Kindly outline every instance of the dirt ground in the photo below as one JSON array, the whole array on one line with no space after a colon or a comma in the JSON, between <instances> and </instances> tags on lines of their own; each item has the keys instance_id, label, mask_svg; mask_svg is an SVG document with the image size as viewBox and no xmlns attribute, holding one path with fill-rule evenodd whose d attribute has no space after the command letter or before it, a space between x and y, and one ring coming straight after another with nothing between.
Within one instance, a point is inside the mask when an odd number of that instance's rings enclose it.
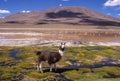
<instances>
[{"instance_id":1,"label":"dirt ground","mask_svg":"<svg viewBox=\"0 0 120 81\"><path fill-rule=\"evenodd\" d=\"M107 27L91 26L85 26L63 25L58 25L54 24L56 25L28 25L23 26L17 25L0 25L0 39L8 39L13 40L11 39L20 40L36 40L37 43L37 41L48 40L57 40L72 41L70 40L74 41L91 42L109 42L120 41L120 28L118 27L109 27L105 26Z\"/></svg>"}]
</instances>

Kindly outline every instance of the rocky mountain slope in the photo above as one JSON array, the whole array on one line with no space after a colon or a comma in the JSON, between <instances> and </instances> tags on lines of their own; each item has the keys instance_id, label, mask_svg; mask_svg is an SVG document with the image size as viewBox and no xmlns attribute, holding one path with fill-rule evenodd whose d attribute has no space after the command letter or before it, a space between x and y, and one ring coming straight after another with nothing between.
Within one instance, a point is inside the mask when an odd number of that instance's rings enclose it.
<instances>
[{"instance_id":1,"label":"rocky mountain slope","mask_svg":"<svg viewBox=\"0 0 120 81\"><path fill-rule=\"evenodd\" d=\"M53 8L41 11L32 11L28 13L17 13L9 16L3 19L0 19L0 24L31 24L35 25L48 24L60 24L77 25L86 25L103 26L120 26L120 19L115 18L105 15L102 14L92 10L85 7L77 7L73 6L69 6L67 7L61 7Z\"/></svg>"}]
</instances>

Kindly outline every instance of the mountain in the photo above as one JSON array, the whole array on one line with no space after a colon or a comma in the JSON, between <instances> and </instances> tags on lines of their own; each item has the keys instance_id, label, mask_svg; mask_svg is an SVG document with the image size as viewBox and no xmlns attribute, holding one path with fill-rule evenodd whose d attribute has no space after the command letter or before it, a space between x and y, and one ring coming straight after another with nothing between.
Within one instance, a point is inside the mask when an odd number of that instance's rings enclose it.
<instances>
[{"instance_id":1,"label":"mountain","mask_svg":"<svg viewBox=\"0 0 120 81\"><path fill-rule=\"evenodd\" d=\"M95 11L87 8L85 7L68 6L66 7L61 7L53 8L41 11L32 11L28 13L24 13L20 12L9 16L3 19L0 19L0 24L32 24L36 25L47 24L60 24L77 25L86 25L103 26L120 26L120 19L115 18L110 16L105 15Z\"/></svg>"}]
</instances>

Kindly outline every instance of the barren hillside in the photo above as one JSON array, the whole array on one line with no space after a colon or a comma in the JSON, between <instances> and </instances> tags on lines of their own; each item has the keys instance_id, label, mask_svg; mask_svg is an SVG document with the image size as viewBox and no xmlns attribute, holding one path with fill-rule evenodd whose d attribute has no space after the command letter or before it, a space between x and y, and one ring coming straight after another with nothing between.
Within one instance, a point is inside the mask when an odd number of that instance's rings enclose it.
<instances>
[{"instance_id":1,"label":"barren hillside","mask_svg":"<svg viewBox=\"0 0 120 81\"><path fill-rule=\"evenodd\" d=\"M3 19L0 19L0 24L30 24L34 25L49 24L60 24L77 25L84 25L101 26L120 26L120 19L115 18L105 15L102 14L92 10L85 7L76 7L71 6L67 7L59 7L45 10L41 11L32 11L29 13L17 13L9 16Z\"/></svg>"}]
</instances>

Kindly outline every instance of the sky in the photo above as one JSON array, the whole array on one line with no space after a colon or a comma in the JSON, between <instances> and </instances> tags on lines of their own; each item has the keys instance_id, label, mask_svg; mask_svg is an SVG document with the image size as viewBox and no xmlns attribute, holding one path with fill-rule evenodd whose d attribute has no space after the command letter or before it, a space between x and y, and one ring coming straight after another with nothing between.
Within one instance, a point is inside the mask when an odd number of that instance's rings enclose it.
<instances>
[{"instance_id":1,"label":"sky","mask_svg":"<svg viewBox=\"0 0 120 81\"><path fill-rule=\"evenodd\" d=\"M40 10L44 10L46 9L58 7L65 6L83 6L88 8L94 10L103 14L109 15L117 18L120 18L120 0L0 0L0 18L5 18L5 17L10 15L13 14L20 12L24 13L28 13L32 11Z\"/></svg>"}]
</instances>

